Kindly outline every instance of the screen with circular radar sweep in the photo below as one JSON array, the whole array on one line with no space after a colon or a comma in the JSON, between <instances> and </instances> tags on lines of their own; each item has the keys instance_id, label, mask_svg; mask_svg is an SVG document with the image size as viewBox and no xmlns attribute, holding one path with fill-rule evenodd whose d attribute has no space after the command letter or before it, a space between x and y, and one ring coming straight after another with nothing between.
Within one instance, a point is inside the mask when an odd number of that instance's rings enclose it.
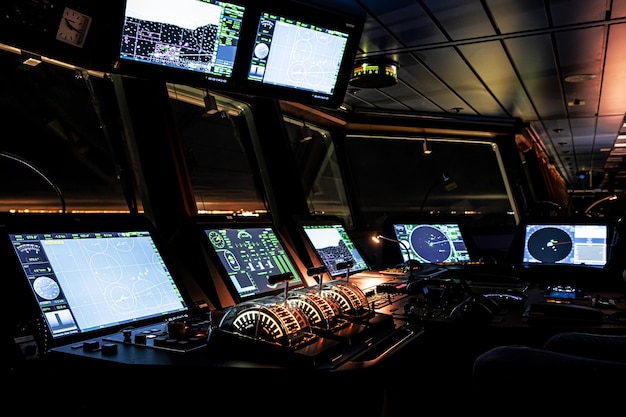
<instances>
[{"instance_id":1,"label":"screen with circular radar sweep","mask_svg":"<svg viewBox=\"0 0 626 417\"><path fill-rule=\"evenodd\" d=\"M404 251L403 254L404 261L409 261L408 257L410 254L411 260L416 260L423 263L444 264L459 264L471 262L471 258L466 241L461 231L459 223L438 223L434 224L416 223L393 223L393 229L397 240L402 243L404 247L408 248L409 254Z\"/></svg>"},{"instance_id":2,"label":"screen with circular radar sweep","mask_svg":"<svg viewBox=\"0 0 626 417\"><path fill-rule=\"evenodd\" d=\"M535 264L550 264L581 265L595 267L604 267L608 257L608 226L604 224L548 224L530 223L525 225L523 257L522 261L524 265Z\"/></svg>"}]
</instances>

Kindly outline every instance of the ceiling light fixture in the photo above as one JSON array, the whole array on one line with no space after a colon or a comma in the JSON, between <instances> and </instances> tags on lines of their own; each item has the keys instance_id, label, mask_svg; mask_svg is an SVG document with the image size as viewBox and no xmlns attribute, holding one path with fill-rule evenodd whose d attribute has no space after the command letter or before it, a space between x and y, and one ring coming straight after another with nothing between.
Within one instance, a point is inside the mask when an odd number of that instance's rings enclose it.
<instances>
[{"instance_id":1,"label":"ceiling light fixture","mask_svg":"<svg viewBox=\"0 0 626 417\"><path fill-rule=\"evenodd\" d=\"M424 155L428 155L432 154L432 148L431 150L428 144L427 139L428 138L424 137L423 146L423 153Z\"/></svg>"},{"instance_id":2,"label":"ceiling light fixture","mask_svg":"<svg viewBox=\"0 0 626 417\"><path fill-rule=\"evenodd\" d=\"M383 58L378 58L374 59L363 59L358 61L354 64L349 82L351 86L362 88L381 88L393 86L397 83L397 78L398 64L391 60Z\"/></svg>"},{"instance_id":3,"label":"ceiling light fixture","mask_svg":"<svg viewBox=\"0 0 626 417\"><path fill-rule=\"evenodd\" d=\"M564 79L565 82L574 83L588 81L592 80L596 78L596 74L574 74L572 75L566 76Z\"/></svg>"}]
</instances>

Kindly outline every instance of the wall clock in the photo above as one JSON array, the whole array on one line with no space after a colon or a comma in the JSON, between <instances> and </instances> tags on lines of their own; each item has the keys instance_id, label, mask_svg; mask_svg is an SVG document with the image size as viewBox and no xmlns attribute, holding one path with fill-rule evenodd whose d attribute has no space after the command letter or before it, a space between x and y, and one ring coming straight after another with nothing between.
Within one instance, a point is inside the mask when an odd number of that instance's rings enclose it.
<instances>
[{"instance_id":1,"label":"wall clock","mask_svg":"<svg viewBox=\"0 0 626 417\"><path fill-rule=\"evenodd\" d=\"M63 14L60 20L56 36L57 40L64 42L77 47L82 48L84 44L91 24L92 18L85 14L67 7L65 7Z\"/></svg>"}]
</instances>

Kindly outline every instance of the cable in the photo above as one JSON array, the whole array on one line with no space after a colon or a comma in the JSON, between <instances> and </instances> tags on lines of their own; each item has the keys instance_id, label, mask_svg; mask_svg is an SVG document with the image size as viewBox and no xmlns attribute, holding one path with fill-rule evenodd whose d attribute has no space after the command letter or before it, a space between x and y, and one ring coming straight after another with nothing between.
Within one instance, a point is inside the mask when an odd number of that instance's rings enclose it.
<instances>
[{"instance_id":1,"label":"cable","mask_svg":"<svg viewBox=\"0 0 626 417\"><path fill-rule=\"evenodd\" d=\"M439 178L433 183L431 185L424 196L422 200L418 214L422 216L423 209L426 202L431 193L438 184L443 183L446 190L449 191L456 189L459 186L451 178L446 172L442 172L441 178Z\"/></svg>"},{"instance_id":2,"label":"cable","mask_svg":"<svg viewBox=\"0 0 626 417\"><path fill-rule=\"evenodd\" d=\"M59 187L51 180L40 170L34 165L28 161L20 157L10 153L6 152L0 152L0 156L20 163L38 175L46 181L50 185L60 198L62 209L62 213L65 214L66 212L66 203L63 195Z\"/></svg>"}]
</instances>

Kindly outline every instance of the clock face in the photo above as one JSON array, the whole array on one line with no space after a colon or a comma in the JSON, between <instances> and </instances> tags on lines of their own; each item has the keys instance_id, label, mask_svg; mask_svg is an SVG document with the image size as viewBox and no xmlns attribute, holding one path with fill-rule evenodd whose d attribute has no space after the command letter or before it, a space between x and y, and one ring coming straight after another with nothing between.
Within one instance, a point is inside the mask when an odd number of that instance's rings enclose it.
<instances>
[{"instance_id":1,"label":"clock face","mask_svg":"<svg viewBox=\"0 0 626 417\"><path fill-rule=\"evenodd\" d=\"M91 17L67 7L66 7L60 20L58 30L56 36L57 40L79 47L83 47L91 22Z\"/></svg>"},{"instance_id":2,"label":"clock face","mask_svg":"<svg viewBox=\"0 0 626 417\"><path fill-rule=\"evenodd\" d=\"M58 297L60 293L60 289L58 284L53 279L46 276L42 276L35 279L33 283L33 288L36 293L42 298L46 300L52 300Z\"/></svg>"}]
</instances>

